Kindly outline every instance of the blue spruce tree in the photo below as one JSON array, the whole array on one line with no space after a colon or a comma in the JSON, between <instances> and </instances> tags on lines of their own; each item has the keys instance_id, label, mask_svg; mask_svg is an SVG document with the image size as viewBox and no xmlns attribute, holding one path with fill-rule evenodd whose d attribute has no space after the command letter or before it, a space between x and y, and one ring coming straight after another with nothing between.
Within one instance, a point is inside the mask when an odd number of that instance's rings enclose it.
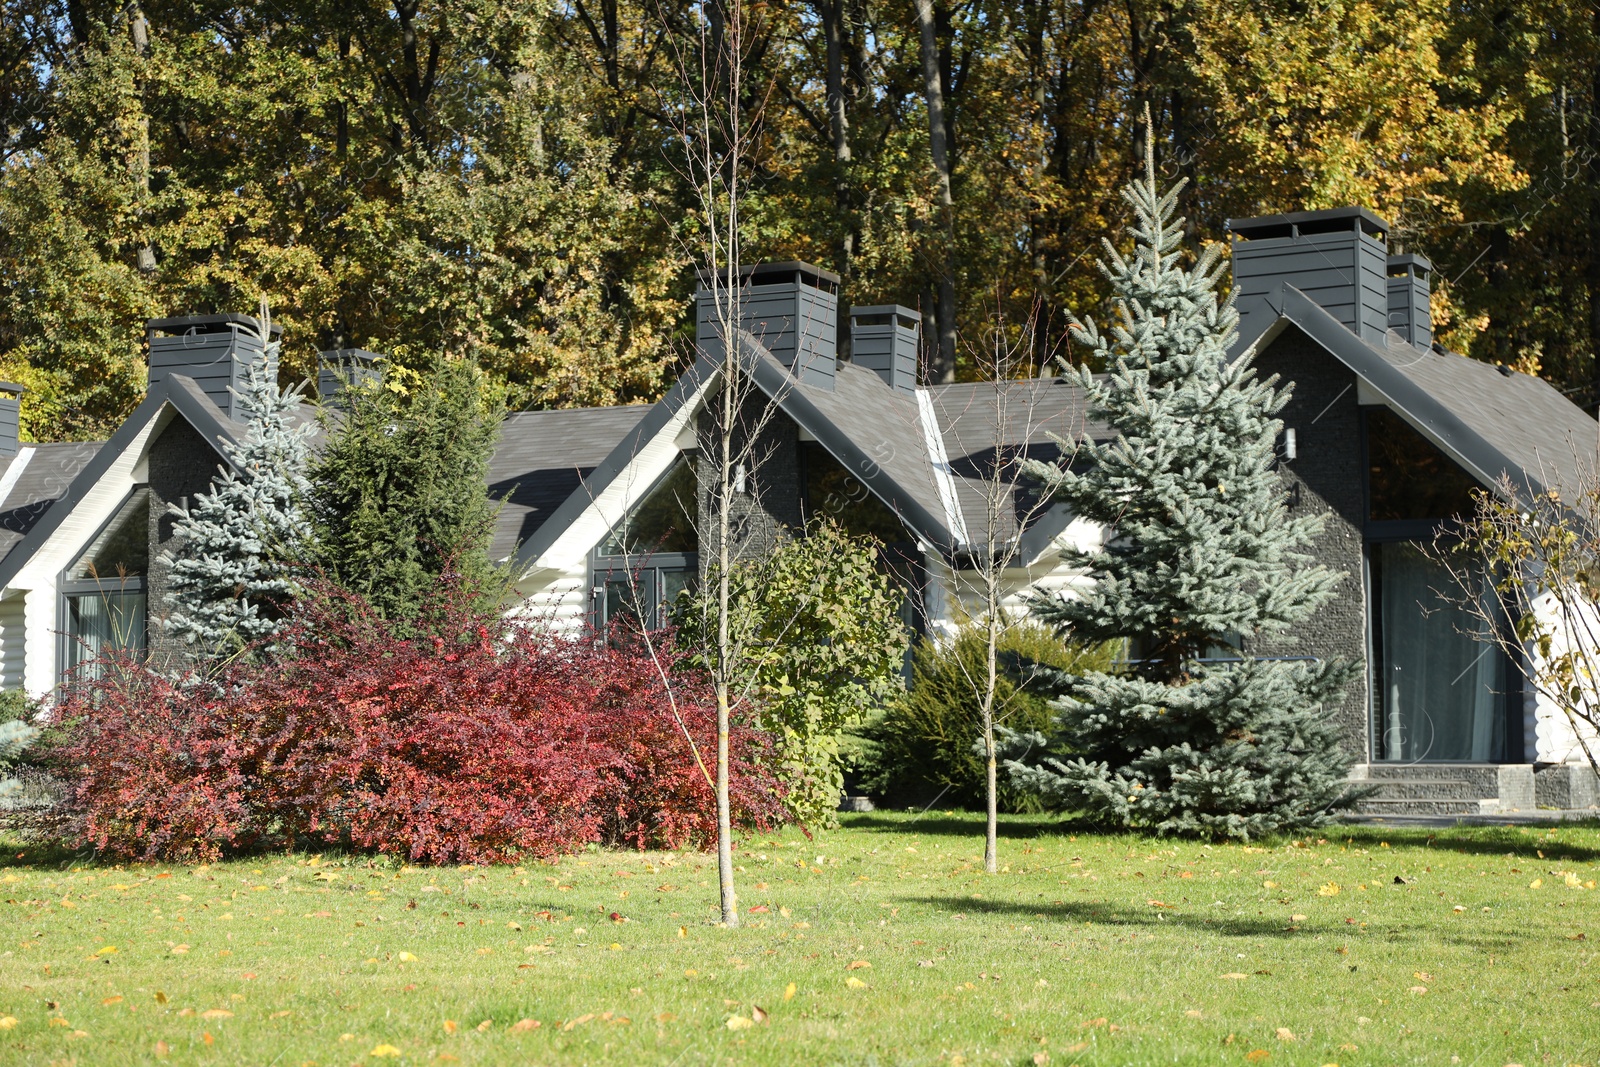
<instances>
[{"instance_id":1,"label":"blue spruce tree","mask_svg":"<svg viewBox=\"0 0 1600 1067\"><path fill-rule=\"evenodd\" d=\"M213 480L211 492L197 495L187 508L174 507L177 550L166 555L170 568L167 631L184 639L197 652L208 655L223 654L274 636L281 626L285 608L296 592L291 563L297 546L309 532L300 504L306 489L311 425L294 419L301 402L297 390L281 390L260 361L252 368L248 387L239 395L249 428L241 441L225 447L229 462Z\"/></svg>"},{"instance_id":2,"label":"blue spruce tree","mask_svg":"<svg viewBox=\"0 0 1600 1067\"><path fill-rule=\"evenodd\" d=\"M1218 302L1221 249L1211 245L1185 269L1176 199L1183 185L1161 194L1148 145L1145 175L1122 193L1135 213L1133 256L1125 259L1108 241L1101 269L1114 286L1117 319L1107 335L1074 319L1073 333L1111 373L1099 378L1080 370L1091 417L1116 431L1113 440L1072 446L1070 462L1030 462L1028 469L1054 496L1108 531L1103 549L1073 555L1094 583L1081 596L1040 598L1031 606L1035 616L1086 643L1125 640L1130 659L1119 672L1057 676L1057 736L1018 738L1053 755L1036 763L1008 762L1013 779L1055 806L1083 810L1112 824L1157 832L1245 838L1322 821L1343 798L1348 765L1327 707L1338 701L1356 667L1348 662L1291 661L1250 655L1263 638L1283 646L1289 630L1331 598L1338 575L1312 563L1305 551L1320 528L1319 518L1290 516L1274 460L1288 390L1255 376L1250 355L1228 358L1239 318L1231 298Z\"/></svg>"}]
</instances>

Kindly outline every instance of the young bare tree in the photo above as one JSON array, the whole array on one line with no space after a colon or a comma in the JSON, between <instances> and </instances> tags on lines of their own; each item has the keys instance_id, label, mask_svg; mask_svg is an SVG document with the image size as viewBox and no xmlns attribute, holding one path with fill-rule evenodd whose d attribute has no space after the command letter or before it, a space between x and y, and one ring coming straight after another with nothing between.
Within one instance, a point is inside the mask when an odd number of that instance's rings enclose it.
<instances>
[{"instance_id":1,"label":"young bare tree","mask_svg":"<svg viewBox=\"0 0 1600 1067\"><path fill-rule=\"evenodd\" d=\"M1477 492L1474 512L1459 525L1443 529L1428 552L1448 572L1448 588L1435 591L1466 614L1470 635L1499 648L1540 700L1559 711L1572 731L1573 748L1600 775L1600 477L1592 455L1577 458L1566 478L1553 475L1545 482L1563 487L1532 492L1526 484L1504 476L1494 490Z\"/></svg>"},{"instance_id":2,"label":"young bare tree","mask_svg":"<svg viewBox=\"0 0 1600 1067\"><path fill-rule=\"evenodd\" d=\"M760 511L760 470L770 451L765 431L776 413L776 404L761 394L749 371L753 338L744 330L741 204L746 176L759 146L758 133L768 94L747 84L747 62L762 33L758 17L740 0L713 0L695 10L696 47L678 54L684 96L673 113L683 156L683 173L693 190L700 231L693 257L700 263L702 281L711 294L709 336L697 355L717 367L700 426L699 515L702 571L714 587L709 647L701 651L718 702L714 785L718 828L717 852L721 922L731 927L740 923L733 867L729 774L729 732L732 717L746 699L748 638L736 625L732 580L734 564L763 548L745 517Z\"/></svg>"},{"instance_id":3,"label":"young bare tree","mask_svg":"<svg viewBox=\"0 0 1600 1067\"><path fill-rule=\"evenodd\" d=\"M939 413L941 422L953 429L954 452L962 457L969 501L976 492L980 527L966 546L966 556L953 569L955 591L981 628L985 656L978 670L964 657L955 657L978 708L986 781L985 871L997 872L998 761L996 727L1003 725L1022 686L1009 690L1011 698L1000 699L1001 660L1009 632L1026 614L1006 603L1028 580L1029 555L1049 546L1031 546L1022 535L1048 512L1053 500L1048 486L1023 484L1021 465L1031 446L1047 445L1053 438L1057 449L1069 449L1080 428L1064 425L1048 394L1058 387L1051 378L1032 378L1037 358L1034 334L1041 326L1038 307L1018 329L997 312L983 344L972 347L972 357L985 381L985 387L971 394L963 410ZM1037 668L1020 663L1024 672Z\"/></svg>"}]
</instances>

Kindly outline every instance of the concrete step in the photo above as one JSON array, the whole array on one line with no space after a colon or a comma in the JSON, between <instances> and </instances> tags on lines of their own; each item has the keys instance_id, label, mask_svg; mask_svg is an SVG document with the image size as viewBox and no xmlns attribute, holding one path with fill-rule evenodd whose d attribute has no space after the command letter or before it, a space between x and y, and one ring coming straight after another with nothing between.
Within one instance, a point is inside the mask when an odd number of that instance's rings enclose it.
<instances>
[{"instance_id":1,"label":"concrete step","mask_svg":"<svg viewBox=\"0 0 1600 1067\"><path fill-rule=\"evenodd\" d=\"M1359 814L1381 816L1408 815L1478 815L1483 813L1483 807L1478 799L1455 799L1441 798L1435 799L1407 798L1387 799L1372 797L1358 802L1355 809Z\"/></svg>"},{"instance_id":2,"label":"concrete step","mask_svg":"<svg viewBox=\"0 0 1600 1067\"><path fill-rule=\"evenodd\" d=\"M1383 778L1352 782L1353 785L1375 789L1373 799L1398 800L1416 799L1439 800L1469 800L1476 801L1484 798L1481 789L1464 780L1434 778L1414 779Z\"/></svg>"}]
</instances>

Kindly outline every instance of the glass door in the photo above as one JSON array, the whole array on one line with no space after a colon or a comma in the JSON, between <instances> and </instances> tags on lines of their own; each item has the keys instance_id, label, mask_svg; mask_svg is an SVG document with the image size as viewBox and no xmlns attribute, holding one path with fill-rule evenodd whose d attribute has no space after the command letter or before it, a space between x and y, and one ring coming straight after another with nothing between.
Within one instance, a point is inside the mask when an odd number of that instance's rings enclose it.
<instances>
[{"instance_id":1,"label":"glass door","mask_svg":"<svg viewBox=\"0 0 1600 1067\"><path fill-rule=\"evenodd\" d=\"M1388 761L1453 761L1498 762L1507 759L1508 664L1499 646L1479 638L1488 623L1444 598L1459 596L1453 577L1410 542L1373 544L1371 557L1375 631L1373 636L1377 758Z\"/></svg>"}]
</instances>

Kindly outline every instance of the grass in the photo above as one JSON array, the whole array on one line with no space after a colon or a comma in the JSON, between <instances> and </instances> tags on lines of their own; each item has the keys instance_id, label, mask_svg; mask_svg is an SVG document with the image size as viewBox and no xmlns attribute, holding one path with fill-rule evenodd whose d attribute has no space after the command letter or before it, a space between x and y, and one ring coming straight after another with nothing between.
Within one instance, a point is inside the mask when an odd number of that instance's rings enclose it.
<instances>
[{"instance_id":1,"label":"grass","mask_svg":"<svg viewBox=\"0 0 1600 1067\"><path fill-rule=\"evenodd\" d=\"M1198 1064L1595 1064L1600 1061L1600 892L1600 828L1581 826L1410 831L1338 826L1301 841L1218 847L1124 836L1066 836L1049 820L1007 820L999 876L981 873L978 817L861 815L810 841L797 833L747 840L737 854L747 926L733 931L714 926L715 875L709 858L693 854L594 853L516 869L417 869L359 856L266 856L207 867L105 866L11 846L0 866L0 1027L0 1063L103 1065L142 1063L299 1065L459 1062L466 1064Z\"/></svg>"}]
</instances>

